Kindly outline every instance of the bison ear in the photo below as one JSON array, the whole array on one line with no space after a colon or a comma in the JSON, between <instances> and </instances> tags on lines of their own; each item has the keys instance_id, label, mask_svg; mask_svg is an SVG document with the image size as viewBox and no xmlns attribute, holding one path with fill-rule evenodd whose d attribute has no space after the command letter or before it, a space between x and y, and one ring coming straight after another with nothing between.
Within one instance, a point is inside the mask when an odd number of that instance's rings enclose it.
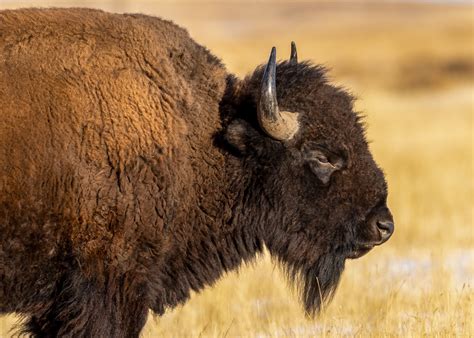
<instances>
[{"instance_id":1,"label":"bison ear","mask_svg":"<svg viewBox=\"0 0 474 338\"><path fill-rule=\"evenodd\" d=\"M250 137L251 129L250 125L246 122L242 120L235 120L230 123L225 133L225 139L231 146L237 150L242 154L246 153L248 148L248 144Z\"/></svg>"}]
</instances>

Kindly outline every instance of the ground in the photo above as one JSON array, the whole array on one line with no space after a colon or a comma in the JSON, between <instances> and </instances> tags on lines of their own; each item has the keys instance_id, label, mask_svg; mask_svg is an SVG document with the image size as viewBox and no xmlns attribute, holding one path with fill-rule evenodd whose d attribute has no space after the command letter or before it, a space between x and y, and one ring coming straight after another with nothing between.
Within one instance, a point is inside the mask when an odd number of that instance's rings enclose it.
<instances>
[{"instance_id":1,"label":"ground","mask_svg":"<svg viewBox=\"0 0 474 338\"><path fill-rule=\"evenodd\" d=\"M267 59L271 46L276 45L279 59L289 57L290 40L296 40L300 59L309 59L330 67L331 80L347 88L358 97L357 108L367 116L368 134L374 156L386 173L389 187L389 205L394 214L396 230L392 240L358 260L348 262L339 289L333 301L317 319L308 319L278 269L265 254L255 263L225 277L212 288L192 297L191 301L160 318L150 316L143 337L198 336L209 337L242 336L266 337L317 336L327 337L356 336L368 337L474 336L474 298L473 149L474 61L472 5L420 4L344 2L286 3L254 2L127 1L51 1L35 2L2 0L0 8L10 8L25 4L98 7L113 11L141 12L171 19L188 29L193 37L220 57L230 70L242 76ZM6 336L18 318L12 316L0 318L0 337Z\"/></svg>"}]
</instances>

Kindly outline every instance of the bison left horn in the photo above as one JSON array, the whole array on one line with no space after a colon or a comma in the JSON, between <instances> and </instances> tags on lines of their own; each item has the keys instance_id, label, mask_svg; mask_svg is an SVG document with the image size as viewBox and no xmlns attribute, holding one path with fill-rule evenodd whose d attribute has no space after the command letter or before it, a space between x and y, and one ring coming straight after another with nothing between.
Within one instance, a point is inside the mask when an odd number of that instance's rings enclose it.
<instances>
[{"instance_id":1,"label":"bison left horn","mask_svg":"<svg viewBox=\"0 0 474 338\"><path fill-rule=\"evenodd\" d=\"M291 50L289 63L292 64L297 64L298 62L297 52L296 45L294 41L292 41L291 44Z\"/></svg>"},{"instance_id":2,"label":"bison left horn","mask_svg":"<svg viewBox=\"0 0 474 338\"><path fill-rule=\"evenodd\" d=\"M274 46L271 51L270 57L263 76L259 102L258 107L258 121L263 130L270 136L276 140L285 141L292 139L299 129L298 113L296 113L285 111L279 111L276 92L276 49Z\"/></svg>"}]
</instances>

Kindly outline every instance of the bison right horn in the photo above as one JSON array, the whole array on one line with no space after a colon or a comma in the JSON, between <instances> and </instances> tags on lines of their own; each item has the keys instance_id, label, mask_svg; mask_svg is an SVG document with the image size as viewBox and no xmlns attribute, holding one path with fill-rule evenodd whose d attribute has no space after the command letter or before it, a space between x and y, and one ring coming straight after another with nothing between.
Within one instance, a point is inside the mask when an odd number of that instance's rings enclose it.
<instances>
[{"instance_id":1,"label":"bison right horn","mask_svg":"<svg viewBox=\"0 0 474 338\"><path fill-rule=\"evenodd\" d=\"M299 129L298 113L296 113L285 111L279 111L276 92L276 49L274 46L271 51L270 57L263 76L257 115L259 124L268 135L277 140L284 141L292 139Z\"/></svg>"}]
</instances>

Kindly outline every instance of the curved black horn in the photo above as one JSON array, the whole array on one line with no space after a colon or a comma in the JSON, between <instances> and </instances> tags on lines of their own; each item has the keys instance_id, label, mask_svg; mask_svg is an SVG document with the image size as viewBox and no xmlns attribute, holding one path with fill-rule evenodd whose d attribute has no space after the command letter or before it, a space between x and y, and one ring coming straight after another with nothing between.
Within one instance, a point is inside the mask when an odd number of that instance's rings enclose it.
<instances>
[{"instance_id":1,"label":"curved black horn","mask_svg":"<svg viewBox=\"0 0 474 338\"><path fill-rule=\"evenodd\" d=\"M278 140L289 140L295 135L298 130L298 114L284 111L280 112L278 105L276 91L276 48L273 47L270 55L269 60L264 72L258 107L258 121L263 130L270 136Z\"/></svg>"},{"instance_id":2,"label":"curved black horn","mask_svg":"<svg viewBox=\"0 0 474 338\"><path fill-rule=\"evenodd\" d=\"M276 121L278 116L279 112L278 104L276 94L276 49L277 48L273 47L270 54L269 60L265 69L262 81L261 93L260 102L259 108L262 116L265 120Z\"/></svg>"},{"instance_id":3,"label":"curved black horn","mask_svg":"<svg viewBox=\"0 0 474 338\"><path fill-rule=\"evenodd\" d=\"M294 41L292 41L291 44L291 49L290 60L290 64L297 64L298 62L297 52L296 45Z\"/></svg>"}]
</instances>

